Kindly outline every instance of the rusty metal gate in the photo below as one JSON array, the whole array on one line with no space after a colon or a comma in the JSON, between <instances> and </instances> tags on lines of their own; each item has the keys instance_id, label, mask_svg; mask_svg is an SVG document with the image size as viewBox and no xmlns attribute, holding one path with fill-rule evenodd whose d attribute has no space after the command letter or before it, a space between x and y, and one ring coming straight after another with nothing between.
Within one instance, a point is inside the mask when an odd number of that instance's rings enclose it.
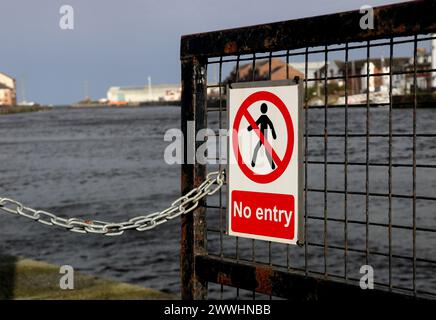
<instances>
[{"instance_id":1,"label":"rusty metal gate","mask_svg":"<svg viewBox=\"0 0 436 320\"><path fill-rule=\"evenodd\" d=\"M192 213L182 217L181 263L182 299L285 298L299 300L353 297L435 299L436 295L436 234L435 193L436 173L435 126L431 123L433 110L424 106L434 104L434 96L422 89L435 75L424 49L436 38L436 1L415 1L374 8L374 28L362 29L359 23L363 13L356 11L186 36L181 40L182 86L182 129L185 139L192 139L199 130L208 127L215 131L226 128L226 86L228 82L266 80L302 76L305 84L305 133L304 137L305 201L304 231L306 241L302 247L226 236L226 189L205 201ZM206 172L225 168L225 164L188 164L203 141L197 141L195 146L185 143L181 186L184 193L203 182ZM370 265L374 268L375 290L362 290L359 285L361 265ZM188 120L195 123L195 133L188 129ZM221 160L224 155L209 155L211 160ZM380 93L371 91L376 84ZM343 106L332 109L333 103ZM364 101L353 101L359 97Z\"/></svg>"}]
</instances>

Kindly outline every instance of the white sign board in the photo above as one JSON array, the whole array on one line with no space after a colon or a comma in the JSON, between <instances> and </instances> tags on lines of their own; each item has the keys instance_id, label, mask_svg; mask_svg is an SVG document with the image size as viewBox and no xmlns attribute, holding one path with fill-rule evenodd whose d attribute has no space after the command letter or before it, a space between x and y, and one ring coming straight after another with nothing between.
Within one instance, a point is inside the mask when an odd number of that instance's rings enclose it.
<instances>
[{"instance_id":1,"label":"white sign board","mask_svg":"<svg viewBox=\"0 0 436 320\"><path fill-rule=\"evenodd\" d=\"M302 85L289 80L231 84L227 92L227 102L229 121L228 162L227 178L228 186L228 201L227 230L229 235L292 244L302 241L303 193L303 175L302 148L303 138Z\"/></svg>"}]
</instances>

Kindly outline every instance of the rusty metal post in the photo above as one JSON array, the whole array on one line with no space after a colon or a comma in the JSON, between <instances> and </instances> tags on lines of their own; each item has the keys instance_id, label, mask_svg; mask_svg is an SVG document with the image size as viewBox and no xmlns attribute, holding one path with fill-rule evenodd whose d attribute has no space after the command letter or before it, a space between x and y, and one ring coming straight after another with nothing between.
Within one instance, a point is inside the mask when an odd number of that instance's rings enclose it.
<instances>
[{"instance_id":1,"label":"rusty metal post","mask_svg":"<svg viewBox=\"0 0 436 320\"><path fill-rule=\"evenodd\" d=\"M206 176L206 169L205 165L197 164L195 158L195 152L201 142L193 142L198 131L206 127L206 110L207 90L206 86L207 82L206 69L207 61L200 60L195 57L182 59L182 75L181 126L184 137L184 164L182 165L181 182L182 193L185 194L191 189L200 185L204 180ZM181 261L181 296L183 300L202 299L207 299L207 282L199 280L195 272L195 256L207 254L206 243L206 212L204 200L195 211L191 213L182 216Z\"/></svg>"}]
</instances>

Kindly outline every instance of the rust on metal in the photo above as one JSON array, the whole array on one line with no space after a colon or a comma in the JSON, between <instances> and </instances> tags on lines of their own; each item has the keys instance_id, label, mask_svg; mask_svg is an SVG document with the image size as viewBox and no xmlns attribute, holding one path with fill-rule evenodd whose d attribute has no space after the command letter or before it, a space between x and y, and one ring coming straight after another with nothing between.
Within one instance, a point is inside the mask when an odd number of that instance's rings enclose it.
<instances>
[{"instance_id":1,"label":"rust on metal","mask_svg":"<svg viewBox=\"0 0 436 320\"><path fill-rule=\"evenodd\" d=\"M232 282L230 278L225 274L221 272L218 272L217 276L217 280L219 284L226 285L228 286L232 284Z\"/></svg>"},{"instance_id":2,"label":"rust on metal","mask_svg":"<svg viewBox=\"0 0 436 320\"><path fill-rule=\"evenodd\" d=\"M227 54L229 55L237 52L237 45L235 41L230 41L225 44L224 49L225 54Z\"/></svg>"},{"instance_id":3,"label":"rust on metal","mask_svg":"<svg viewBox=\"0 0 436 320\"><path fill-rule=\"evenodd\" d=\"M257 284L256 289L257 292L262 292L266 294L272 294L272 284L271 282L272 268L267 266L260 266L255 269L256 281Z\"/></svg>"}]
</instances>

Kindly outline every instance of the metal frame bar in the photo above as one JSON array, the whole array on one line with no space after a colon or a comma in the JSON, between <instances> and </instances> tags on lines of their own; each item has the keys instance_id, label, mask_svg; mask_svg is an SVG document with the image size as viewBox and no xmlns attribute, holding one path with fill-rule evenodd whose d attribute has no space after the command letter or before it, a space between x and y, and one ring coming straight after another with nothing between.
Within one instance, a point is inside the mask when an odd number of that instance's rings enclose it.
<instances>
[{"instance_id":1,"label":"metal frame bar","mask_svg":"<svg viewBox=\"0 0 436 320\"><path fill-rule=\"evenodd\" d=\"M376 302L382 300L386 302L392 301L401 302L399 301L422 300L406 294L392 293L383 290L363 290L358 287L350 285L339 280L334 281L326 280L321 277L313 275L307 277L304 273L298 272L289 272L285 270L273 269L267 266L259 264L252 264L244 262L238 262L228 259L222 259L212 256L200 256L197 258L196 271L199 276L208 281L228 286L242 287L257 292L279 297L287 298L293 301L299 301L322 300L323 302L330 301L348 301L356 298L361 302Z\"/></svg>"},{"instance_id":2,"label":"metal frame bar","mask_svg":"<svg viewBox=\"0 0 436 320\"><path fill-rule=\"evenodd\" d=\"M207 64L204 59L191 58L182 61L182 99L181 104L182 108L181 125L185 140L184 157L184 164L182 165L181 180L181 184L182 194L185 194L202 183L206 177L206 166L195 163L195 152L199 145L191 146L188 143L189 140L194 141L196 135L199 130L206 127L207 119L206 112L207 88L206 90L207 77L206 68ZM191 214L182 215L181 240L181 295L182 299L203 299L207 297L207 282L197 277L194 270L196 261L195 256L207 254L206 241L206 204L203 199L197 208ZM188 121L193 121L195 127L194 132L188 132Z\"/></svg>"},{"instance_id":3,"label":"metal frame bar","mask_svg":"<svg viewBox=\"0 0 436 320\"><path fill-rule=\"evenodd\" d=\"M378 7L374 9L374 29L362 30L358 22L362 15L358 10L340 13L267 24L258 25L247 27L183 36L181 40L181 57L215 57L233 55L251 54L274 51L298 49L302 48L329 45L340 43L373 40L399 35L404 36L436 32L436 23L431 13L436 11L436 2L429 0L416 1Z\"/></svg>"}]
</instances>

